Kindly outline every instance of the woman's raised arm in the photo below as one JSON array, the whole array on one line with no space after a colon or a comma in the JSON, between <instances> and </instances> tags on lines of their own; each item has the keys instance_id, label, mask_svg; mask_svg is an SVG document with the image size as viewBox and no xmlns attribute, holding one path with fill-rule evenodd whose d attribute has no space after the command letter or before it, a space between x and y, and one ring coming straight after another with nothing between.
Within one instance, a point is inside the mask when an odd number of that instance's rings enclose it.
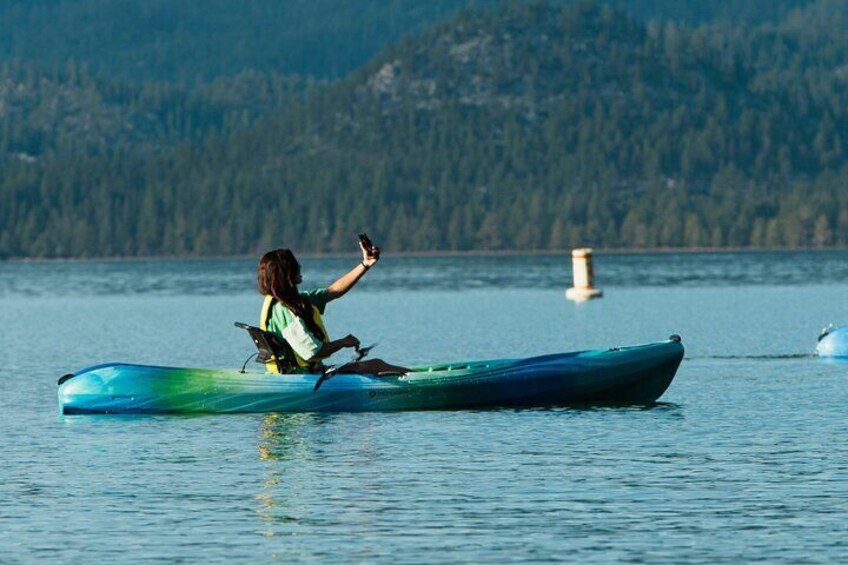
<instances>
[{"instance_id":1,"label":"woman's raised arm","mask_svg":"<svg viewBox=\"0 0 848 565\"><path fill-rule=\"evenodd\" d=\"M362 252L362 261L350 271L332 283L328 288L328 301L332 301L346 294L358 281L379 259L379 248L374 248L371 254L360 240L359 246Z\"/></svg>"}]
</instances>

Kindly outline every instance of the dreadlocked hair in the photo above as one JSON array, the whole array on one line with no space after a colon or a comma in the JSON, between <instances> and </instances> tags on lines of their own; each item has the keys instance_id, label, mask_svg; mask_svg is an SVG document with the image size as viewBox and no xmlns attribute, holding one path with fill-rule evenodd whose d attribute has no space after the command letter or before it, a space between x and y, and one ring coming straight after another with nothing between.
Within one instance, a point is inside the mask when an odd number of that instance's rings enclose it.
<instances>
[{"instance_id":1,"label":"dreadlocked hair","mask_svg":"<svg viewBox=\"0 0 848 565\"><path fill-rule=\"evenodd\" d=\"M300 274L300 266L291 250L282 248L265 253L260 260L257 269L257 278L259 294L270 295L290 309L296 316L302 320L309 331L319 339L325 339L326 335L314 318L313 307L306 298L300 295L297 286Z\"/></svg>"}]
</instances>

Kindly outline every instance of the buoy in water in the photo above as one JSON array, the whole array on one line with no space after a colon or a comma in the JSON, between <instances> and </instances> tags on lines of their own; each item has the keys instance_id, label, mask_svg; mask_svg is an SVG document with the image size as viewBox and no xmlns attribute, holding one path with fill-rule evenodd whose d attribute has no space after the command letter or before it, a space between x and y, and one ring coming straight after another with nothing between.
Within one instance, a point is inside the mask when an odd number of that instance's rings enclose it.
<instances>
[{"instance_id":1,"label":"buoy in water","mask_svg":"<svg viewBox=\"0 0 848 565\"><path fill-rule=\"evenodd\" d=\"M577 301L583 301L595 298L599 298L603 296L603 291L594 287L594 274L592 258L592 249L588 248L580 248L572 250L573 278L573 287L568 289L565 294L567 299Z\"/></svg>"}]
</instances>

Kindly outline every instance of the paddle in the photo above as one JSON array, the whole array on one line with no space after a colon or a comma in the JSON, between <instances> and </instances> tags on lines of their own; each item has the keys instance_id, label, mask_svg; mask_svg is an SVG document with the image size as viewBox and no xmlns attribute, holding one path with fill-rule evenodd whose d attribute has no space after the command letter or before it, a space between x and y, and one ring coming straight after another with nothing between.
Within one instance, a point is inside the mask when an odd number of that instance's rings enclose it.
<instances>
[{"instance_id":1,"label":"paddle","mask_svg":"<svg viewBox=\"0 0 848 565\"><path fill-rule=\"evenodd\" d=\"M317 391L324 382L336 374L342 369L348 366L352 363L355 363L360 361L369 354L372 349L378 345L378 343L374 343L369 346L363 347L357 346L355 349L356 355L354 359L347 363L340 365L328 367L324 370L313 388L313 392Z\"/></svg>"}]
</instances>

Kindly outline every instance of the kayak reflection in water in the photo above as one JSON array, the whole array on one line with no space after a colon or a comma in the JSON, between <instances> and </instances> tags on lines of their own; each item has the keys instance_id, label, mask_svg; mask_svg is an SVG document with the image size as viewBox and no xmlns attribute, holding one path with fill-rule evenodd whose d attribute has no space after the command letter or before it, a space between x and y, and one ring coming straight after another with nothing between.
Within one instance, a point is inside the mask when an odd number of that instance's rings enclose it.
<instances>
[{"instance_id":1,"label":"kayak reflection in water","mask_svg":"<svg viewBox=\"0 0 848 565\"><path fill-rule=\"evenodd\" d=\"M330 340L322 319L327 303L339 298L348 292L370 268L378 262L380 250L363 234L360 238L362 261L350 271L327 287L309 291L299 291L298 286L302 281L300 265L290 249L277 249L264 254L259 262L257 270L258 291L265 296L260 318L260 328L274 335L278 341L275 353L286 373L320 373L324 368L322 361L333 354L345 348L359 348L360 342L353 334L337 340ZM338 368L337 372L384 375L408 373L411 369L390 364L380 359L351 362ZM279 372L277 361L273 360L265 366L272 372Z\"/></svg>"}]
</instances>

